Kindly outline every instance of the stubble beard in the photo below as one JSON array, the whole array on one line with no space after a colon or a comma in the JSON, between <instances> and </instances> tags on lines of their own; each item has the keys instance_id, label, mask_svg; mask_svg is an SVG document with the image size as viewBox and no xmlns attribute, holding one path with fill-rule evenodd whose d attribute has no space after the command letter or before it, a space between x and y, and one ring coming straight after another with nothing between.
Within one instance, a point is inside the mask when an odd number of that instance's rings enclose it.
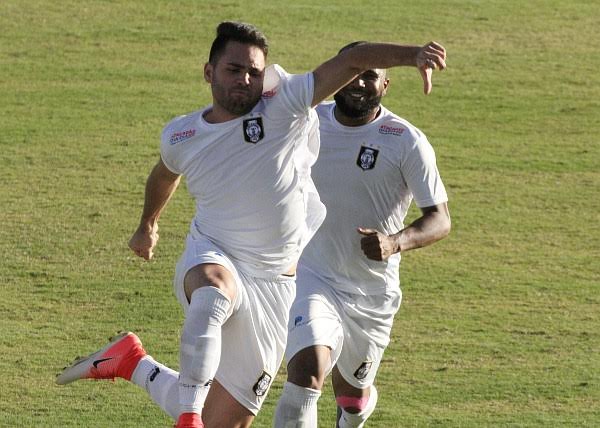
<instances>
[{"instance_id":1,"label":"stubble beard","mask_svg":"<svg viewBox=\"0 0 600 428\"><path fill-rule=\"evenodd\" d=\"M357 119L361 119L369 116L373 111L378 109L380 105L382 96L377 96L368 98L361 102L352 104L347 103L345 97L339 93L337 93L333 96L337 107L345 116Z\"/></svg>"},{"instance_id":2,"label":"stubble beard","mask_svg":"<svg viewBox=\"0 0 600 428\"><path fill-rule=\"evenodd\" d=\"M261 93L254 95L249 89L248 93L248 97L240 98L235 98L228 95L226 90L218 83L212 83L212 91L216 102L224 109L231 114L237 116L242 116L252 111L252 110L260 100Z\"/></svg>"}]
</instances>

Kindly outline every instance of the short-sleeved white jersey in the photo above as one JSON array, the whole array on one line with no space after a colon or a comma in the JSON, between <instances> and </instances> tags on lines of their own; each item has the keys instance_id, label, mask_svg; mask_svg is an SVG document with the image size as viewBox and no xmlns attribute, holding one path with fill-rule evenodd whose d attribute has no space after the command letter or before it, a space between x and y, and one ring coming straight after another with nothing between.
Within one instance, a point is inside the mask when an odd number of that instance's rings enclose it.
<instances>
[{"instance_id":1,"label":"short-sleeved white jersey","mask_svg":"<svg viewBox=\"0 0 600 428\"><path fill-rule=\"evenodd\" d=\"M191 225L191 234L207 237L237 262L240 270L256 276L268 276L285 272L298 260L301 250L323 219L324 211L310 177L310 168L317 156L319 148L317 115L311 105L313 94L313 74L289 75L280 66L269 66L265 73L265 90L258 104L245 116L222 123L213 124L206 122L203 116L211 107L176 118L163 129L161 141L161 156L164 163L171 171L185 177L188 189L196 201L196 214ZM307 216L308 204L313 204L311 215Z\"/></svg>"},{"instance_id":2,"label":"short-sleeved white jersey","mask_svg":"<svg viewBox=\"0 0 600 428\"><path fill-rule=\"evenodd\" d=\"M312 169L312 176L322 200L327 208L327 217L318 232L305 249L300 261L301 266L307 268L323 278L334 287L346 292L367 295L383 293L388 289L399 287L399 272L400 254L395 254L383 262L369 260L360 248L360 236L357 231L357 227L374 228L388 235L398 233L404 226L403 222L413 197L418 207L433 206L447 201L447 195L436 165L434 150L423 133L408 122L382 107L379 116L369 124L357 127L342 126L334 117L335 103L331 102L317 106L320 124L321 149L319 157ZM301 277L297 283L301 287Z\"/></svg>"}]
</instances>

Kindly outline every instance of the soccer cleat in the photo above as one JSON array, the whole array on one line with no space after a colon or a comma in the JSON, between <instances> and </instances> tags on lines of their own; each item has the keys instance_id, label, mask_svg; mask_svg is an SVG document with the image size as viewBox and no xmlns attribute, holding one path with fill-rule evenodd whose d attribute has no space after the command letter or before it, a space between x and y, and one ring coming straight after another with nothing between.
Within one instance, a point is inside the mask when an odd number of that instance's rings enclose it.
<instances>
[{"instance_id":1,"label":"soccer cleat","mask_svg":"<svg viewBox=\"0 0 600 428\"><path fill-rule=\"evenodd\" d=\"M118 377L130 380L133 372L137 366L140 360L146 353L139 338L133 333L129 332L125 332L111 338L110 343L101 349L87 356L76 359L70 366L65 368L62 373L57 376L56 383L62 385L67 384L80 379L113 379Z\"/></svg>"},{"instance_id":2,"label":"soccer cleat","mask_svg":"<svg viewBox=\"0 0 600 428\"><path fill-rule=\"evenodd\" d=\"M204 428L200 415L196 413L182 413L179 417L177 423L174 428Z\"/></svg>"}]
</instances>

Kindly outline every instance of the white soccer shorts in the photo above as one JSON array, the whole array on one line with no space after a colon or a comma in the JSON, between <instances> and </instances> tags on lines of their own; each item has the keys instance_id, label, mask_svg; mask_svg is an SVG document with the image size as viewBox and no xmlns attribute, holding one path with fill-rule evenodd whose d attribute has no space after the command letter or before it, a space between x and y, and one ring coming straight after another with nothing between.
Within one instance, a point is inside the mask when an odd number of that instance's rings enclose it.
<instances>
[{"instance_id":1,"label":"white soccer shorts","mask_svg":"<svg viewBox=\"0 0 600 428\"><path fill-rule=\"evenodd\" d=\"M257 414L281 364L285 348L289 310L295 294L295 277L280 275L269 278L258 278L247 275L236 269L234 262L207 239L196 239L188 236L185 249L177 265L174 282L174 291L185 312L189 304L185 295L183 281L188 270L199 264L209 263L222 265L233 274L237 285L236 297L232 304L232 312L222 328L222 347L221 360L215 378L236 400L253 413Z\"/></svg>"},{"instance_id":2,"label":"white soccer shorts","mask_svg":"<svg viewBox=\"0 0 600 428\"><path fill-rule=\"evenodd\" d=\"M390 335L394 317L400 307L401 293L399 289L393 290L385 294L368 296L357 295L339 291L328 285L326 281L307 269L299 267L297 277L297 295L291 309L288 330L288 343L285 354L288 363L296 353L309 346L322 345L331 348L331 359L327 375L335 365L348 383L357 388L363 389L372 385L385 350L390 340Z\"/></svg>"}]
</instances>

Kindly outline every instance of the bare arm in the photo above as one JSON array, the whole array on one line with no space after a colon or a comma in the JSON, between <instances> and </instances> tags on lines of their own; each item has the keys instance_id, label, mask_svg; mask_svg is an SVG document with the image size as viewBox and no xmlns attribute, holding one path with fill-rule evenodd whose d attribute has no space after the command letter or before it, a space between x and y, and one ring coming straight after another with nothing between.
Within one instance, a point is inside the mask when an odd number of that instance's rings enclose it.
<instances>
[{"instance_id":1,"label":"bare arm","mask_svg":"<svg viewBox=\"0 0 600 428\"><path fill-rule=\"evenodd\" d=\"M406 46L388 43L365 43L346 50L322 64L314 70L315 87L313 96L312 105L315 106L328 97L332 95L350 82L363 71L376 68L383 69L399 66L413 66L418 67L424 81L424 90L427 95L431 90L431 79L432 69L445 69L446 53L444 47L435 42L431 42L424 46Z\"/></svg>"},{"instance_id":2,"label":"bare arm","mask_svg":"<svg viewBox=\"0 0 600 428\"><path fill-rule=\"evenodd\" d=\"M161 158L151 172L147 180L145 190L145 198L143 211L139 226L132 236L129 242L129 246L135 254L147 260L151 259L153 255L153 250L158 241L158 220L162 211L168 202L178 186L181 176L172 173L164 164Z\"/></svg>"},{"instance_id":3,"label":"bare arm","mask_svg":"<svg viewBox=\"0 0 600 428\"><path fill-rule=\"evenodd\" d=\"M402 252L426 246L444 238L449 234L451 227L451 222L447 204L448 203L444 203L428 207L422 208L422 216L418 218L412 223L401 231L396 234L388 236L373 229L359 228L358 231L363 237L361 240L361 247L366 256L370 259L379 261L385 260L395 253Z\"/></svg>"}]
</instances>

